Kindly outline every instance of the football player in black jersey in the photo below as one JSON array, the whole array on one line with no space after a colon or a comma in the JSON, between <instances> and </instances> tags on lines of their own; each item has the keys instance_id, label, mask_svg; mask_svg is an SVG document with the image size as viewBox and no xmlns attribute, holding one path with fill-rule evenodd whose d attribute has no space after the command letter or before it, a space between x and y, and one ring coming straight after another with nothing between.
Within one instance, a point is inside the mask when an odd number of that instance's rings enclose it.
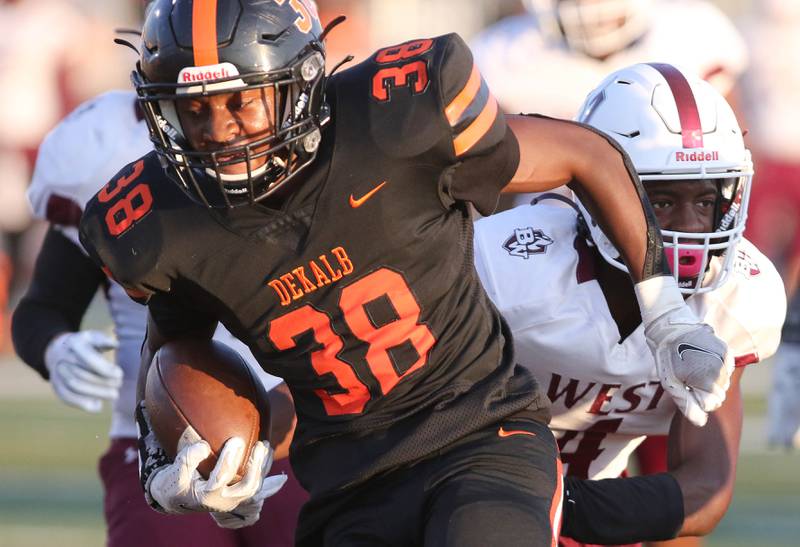
<instances>
[{"instance_id":1,"label":"football player in black jersey","mask_svg":"<svg viewBox=\"0 0 800 547\"><path fill-rule=\"evenodd\" d=\"M367 61L332 76L324 74L324 34L312 3L305 0L219 2L215 0L157 0L144 24L140 60L133 76L156 150L123 168L88 204L81 225L82 244L133 297L149 305L150 326L142 357L143 377L156 350L169 339L210 336L218 320L248 345L266 371L284 378L294 397L298 423L291 451L292 468L311 495L298 523L298 545L550 545L558 535L561 487L557 449L548 428L548 405L534 378L514 363L508 330L481 288L473 266L470 203L485 215L491 212L501 191L541 191L570 181L623 254L635 282L654 347L682 391L691 388L707 411L718 406L716 386L729 375L721 360L725 346L697 321L672 324L670 318L686 309L667 269L657 226L626 156L606 138L577 124L538 117L504 117L480 76L463 41L455 35L416 40L380 50ZM189 444L169 463L150 430L142 390L137 410L140 432L141 478L149 503L164 512L211 511L221 524L256 518L264 498L281 486L281 477L265 477L272 456L268 442L243 455L239 439L229 439L208 482L194 470L210 449L204 442ZM687 336L711 352L677 370L669 349ZM240 461L249 456L249 468L242 482L228 485Z\"/></svg>"}]
</instances>

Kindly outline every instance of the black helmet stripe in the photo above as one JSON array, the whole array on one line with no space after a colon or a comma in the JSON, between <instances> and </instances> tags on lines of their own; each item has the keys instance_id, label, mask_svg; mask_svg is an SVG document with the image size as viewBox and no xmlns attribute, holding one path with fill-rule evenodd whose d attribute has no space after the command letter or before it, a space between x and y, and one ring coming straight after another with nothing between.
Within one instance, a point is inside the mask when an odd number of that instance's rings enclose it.
<instances>
[{"instance_id":1,"label":"black helmet stripe","mask_svg":"<svg viewBox=\"0 0 800 547\"><path fill-rule=\"evenodd\" d=\"M217 0L194 0L193 4L192 19L192 45L193 49L195 66L200 66L215 65L219 63L217 32Z\"/></svg>"}]
</instances>

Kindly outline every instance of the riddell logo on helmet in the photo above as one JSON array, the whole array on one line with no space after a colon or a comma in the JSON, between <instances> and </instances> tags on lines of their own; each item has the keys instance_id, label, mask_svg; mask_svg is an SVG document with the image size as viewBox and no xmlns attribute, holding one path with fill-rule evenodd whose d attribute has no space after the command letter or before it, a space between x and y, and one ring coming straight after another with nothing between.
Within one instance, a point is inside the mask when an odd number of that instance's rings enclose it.
<instances>
[{"instance_id":1,"label":"riddell logo on helmet","mask_svg":"<svg viewBox=\"0 0 800 547\"><path fill-rule=\"evenodd\" d=\"M719 152L717 151L707 152L699 151L688 153L679 151L675 153L675 161L682 162L719 161Z\"/></svg>"},{"instance_id":2,"label":"riddell logo on helmet","mask_svg":"<svg viewBox=\"0 0 800 547\"><path fill-rule=\"evenodd\" d=\"M190 83L206 81L213 81L227 78L240 74L234 65L230 63L222 63L220 64L196 67L187 67L181 70L178 76L178 83Z\"/></svg>"}]
</instances>

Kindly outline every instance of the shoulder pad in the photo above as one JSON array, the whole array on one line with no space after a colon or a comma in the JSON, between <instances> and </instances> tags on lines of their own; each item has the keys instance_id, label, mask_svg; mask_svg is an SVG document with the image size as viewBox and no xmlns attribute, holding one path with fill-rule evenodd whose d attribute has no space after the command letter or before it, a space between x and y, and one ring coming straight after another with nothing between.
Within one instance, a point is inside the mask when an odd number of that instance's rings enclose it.
<instances>
[{"instance_id":1,"label":"shoulder pad","mask_svg":"<svg viewBox=\"0 0 800 547\"><path fill-rule=\"evenodd\" d=\"M37 217L59 225L77 225L79 214L85 204L116 171L119 167L145 154L152 149L145 123L135 116L135 93L118 91L103 94L81 105L56 126L47 136L40 146L28 196L33 212Z\"/></svg>"},{"instance_id":2,"label":"shoulder pad","mask_svg":"<svg viewBox=\"0 0 800 547\"><path fill-rule=\"evenodd\" d=\"M771 261L747 240L742 240L735 250L737 254L729 280L710 294L716 303L709 311L708 321L729 345L729 349L738 366L756 363L773 355L778 346L787 306L784 286L780 276Z\"/></svg>"},{"instance_id":3,"label":"shoulder pad","mask_svg":"<svg viewBox=\"0 0 800 547\"><path fill-rule=\"evenodd\" d=\"M138 160L127 165L88 202L80 224L80 241L88 253L101 264L108 275L125 287L129 294L150 295L156 290L169 291L174 266L170 261L182 249L180 242L168 241L169 237L182 232L171 228L182 221L189 225L191 216L197 206L166 175L155 152L151 152Z\"/></svg>"},{"instance_id":4,"label":"shoulder pad","mask_svg":"<svg viewBox=\"0 0 800 547\"><path fill-rule=\"evenodd\" d=\"M357 139L367 135L388 155L396 157L414 157L430 152L449 163L453 163L467 156L484 152L502 140L506 129L505 121L473 61L472 54L464 41L455 33L434 38L414 40L379 50L365 61L333 78L337 96L338 119L361 120L351 131L358 131ZM364 113L364 104L368 105L366 119Z\"/></svg>"}]
</instances>

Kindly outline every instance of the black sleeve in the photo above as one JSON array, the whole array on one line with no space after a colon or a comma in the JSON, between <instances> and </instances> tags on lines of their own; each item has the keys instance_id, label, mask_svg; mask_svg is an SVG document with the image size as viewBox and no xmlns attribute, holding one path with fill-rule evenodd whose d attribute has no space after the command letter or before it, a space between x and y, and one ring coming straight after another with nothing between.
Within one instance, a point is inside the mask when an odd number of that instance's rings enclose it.
<instances>
[{"instance_id":1,"label":"black sleeve","mask_svg":"<svg viewBox=\"0 0 800 547\"><path fill-rule=\"evenodd\" d=\"M676 480L667 473L627 478L596 480L587 480L566 476L564 486L563 519L561 534L583 543L600 544L628 544L646 541L661 541L675 538L683 523L684 511L682 492Z\"/></svg>"},{"instance_id":2,"label":"black sleeve","mask_svg":"<svg viewBox=\"0 0 800 547\"><path fill-rule=\"evenodd\" d=\"M444 174L443 179L444 185L453 199L470 202L484 216L491 214L495 210L502 189L510 182L518 167L520 154L518 141L512 131L507 130L503 140L481 155L473 155L452 167Z\"/></svg>"},{"instance_id":3,"label":"black sleeve","mask_svg":"<svg viewBox=\"0 0 800 547\"><path fill-rule=\"evenodd\" d=\"M49 375L44 363L45 348L52 338L63 332L78 331L83 316L100 284L105 280L105 276L99 267L74 243L58 231L51 227L47 233L37 259L31 283L26 293L14 311L12 319L12 337L15 350L21 359L47 379Z\"/></svg>"}]
</instances>

